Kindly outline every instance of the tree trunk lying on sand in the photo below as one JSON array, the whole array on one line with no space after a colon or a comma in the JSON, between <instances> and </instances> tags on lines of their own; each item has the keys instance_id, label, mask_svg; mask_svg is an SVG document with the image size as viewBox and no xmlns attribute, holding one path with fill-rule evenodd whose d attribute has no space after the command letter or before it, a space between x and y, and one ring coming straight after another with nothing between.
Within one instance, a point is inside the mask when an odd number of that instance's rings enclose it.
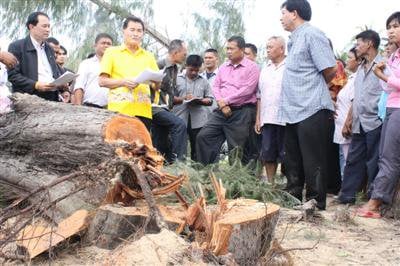
<instances>
[{"instance_id":1,"label":"tree trunk lying on sand","mask_svg":"<svg viewBox=\"0 0 400 266\"><path fill-rule=\"evenodd\" d=\"M77 210L82 209L91 209L98 206L105 198L110 179L115 178L115 173L119 171L119 176L129 176L133 175L132 171L127 171L125 166L118 170L118 164L111 161L122 157L118 153L119 140L123 140L127 143L134 143L145 144L154 155L155 169L163 164L163 159L152 147L150 134L138 119L119 115L106 110L47 101L37 97L25 94L14 94L13 99L15 111L4 115L0 115L0 181L3 191L8 192L9 196L17 199L64 176L81 171L81 174L74 175L66 180L49 188L44 188L35 199L28 199L37 203L41 201L52 202L52 200L66 196L63 200L54 203L57 210L50 215L57 221L67 217ZM81 191L77 192L77 187L82 187Z\"/></svg>"}]
</instances>

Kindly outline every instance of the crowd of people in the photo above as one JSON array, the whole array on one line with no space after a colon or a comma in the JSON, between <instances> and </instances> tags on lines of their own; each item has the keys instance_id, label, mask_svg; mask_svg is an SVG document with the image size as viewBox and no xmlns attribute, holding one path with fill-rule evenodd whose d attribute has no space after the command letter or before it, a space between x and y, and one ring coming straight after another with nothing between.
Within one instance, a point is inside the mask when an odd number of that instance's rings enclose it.
<instances>
[{"instance_id":1,"label":"crowd of people","mask_svg":"<svg viewBox=\"0 0 400 266\"><path fill-rule=\"evenodd\" d=\"M65 66L67 51L55 38L50 37L50 19L44 12L35 12L28 16L26 26L30 34L25 38L11 43L7 52L0 52L0 59L8 68L8 79L12 86L12 91L32 94L50 101L61 101L96 108L101 108L140 119L151 133L154 146L171 162L185 159L190 144L190 159L205 165L219 161L222 146L226 142L229 150L238 149L244 164L253 159L262 161L266 175L260 178L265 182L273 182L279 162L287 181L287 191L300 200L316 200L318 209L325 210L327 193L337 194L337 202L344 204L354 203L358 192L363 190L370 201L356 211L358 216L378 218L381 204L391 204L400 174L400 130L400 48L400 11L390 15L386 23L388 41L382 54L380 50L381 39L378 33L370 29L355 34L356 45L348 51L346 63L335 57L331 42L322 31L309 23L312 13L308 0L286 0L281 7L281 21L283 28L291 33L288 43L282 36L271 36L266 43L267 60L261 67L256 63L257 47L240 36L233 36L226 41L226 60L221 65L219 52L212 47L201 53L187 55L188 49L185 41L177 39L170 42L167 56L158 60L141 46L146 27L140 18L131 16L124 20L122 29L123 43L117 47L109 34L101 33L96 36L93 53L80 63L75 82L56 87L52 82L68 70ZM137 83L134 79L146 69L157 71L162 70L164 74L161 82Z\"/></svg>"}]
</instances>

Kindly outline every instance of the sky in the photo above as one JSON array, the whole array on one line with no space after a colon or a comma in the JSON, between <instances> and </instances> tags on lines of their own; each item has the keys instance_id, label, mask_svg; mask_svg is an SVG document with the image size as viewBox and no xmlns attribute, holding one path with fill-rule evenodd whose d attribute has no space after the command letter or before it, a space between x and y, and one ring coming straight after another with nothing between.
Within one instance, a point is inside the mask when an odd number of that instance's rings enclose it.
<instances>
[{"instance_id":1,"label":"sky","mask_svg":"<svg viewBox=\"0 0 400 266\"><path fill-rule=\"evenodd\" d=\"M386 37L385 22L388 16L396 11L400 11L399 0L309 0L312 8L312 14L311 24L321 29L332 41L336 52L341 51L348 46L354 36L361 31L361 27L367 26L377 31L382 37ZM287 38L289 33L284 31L280 23L280 6L284 0L236 0L247 2L246 8L243 12L246 32L245 37L246 41L253 43L260 48L264 46L268 37L275 35L280 35ZM207 4L208 0L153 0L154 18L155 27L160 32L167 35L171 39L178 38L185 39L186 25L191 24L192 15L195 11L208 16ZM3 50L8 46L9 40L0 34L0 44ZM68 49L68 36L57 36L61 41L65 40Z\"/></svg>"},{"instance_id":2,"label":"sky","mask_svg":"<svg viewBox=\"0 0 400 266\"><path fill-rule=\"evenodd\" d=\"M386 37L385 23L388 16L396 11L400 11L400 1L396 0L309 0L312 10L312 15L311 24L321 29L332 40L335 51L341 51L348 46L354 36L360 32L362 27L366 25L370 28L378 32L382 37ZM269 36L280 35L286 38L290 35L284 31L280 23L280 7L284 0L251 0L247 3L252 3L243 12L246 32L245 37L246 41L256 44L259 47L264 45ZM183 28L182 21L191 19L190 15L195 11L202 13L207 14L206 4L206 0L192 0L188 1L184 0L154 0L155 22L157 27L160 32L168 32L169 38L183 38L182 33Z\"/></svg>"}]
</instances>

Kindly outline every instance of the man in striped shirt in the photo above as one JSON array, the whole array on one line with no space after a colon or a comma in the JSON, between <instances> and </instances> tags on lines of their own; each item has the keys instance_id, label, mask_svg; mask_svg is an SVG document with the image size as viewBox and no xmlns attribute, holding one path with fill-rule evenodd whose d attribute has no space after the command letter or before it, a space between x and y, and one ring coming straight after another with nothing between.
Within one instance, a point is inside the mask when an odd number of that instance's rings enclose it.
<instances>
[{"instance_id":1,"label":"man in striped shirt","mask_svg":"<svg viewBox=\"0 0 400 266\"><path fill-rule=\"evenodd\" d=\"M336 73L336 61L332 50L329 45L328 39L323 32L307 23L311 18L311 7L307 0L288 0L282 4L281 9L282 14L281 21L283 28L291 33L290 39L288 43L288 55L286 59L286 68L283 75L280 107L278 111L278 118L281 122L286 123L285 140L285 163L288 182L287 190L301 201L304 185L306 185L306 200L316 199L318 209L325 209L326 205L327 169L328 160L327 156L328 146L331 141L329 131L333 122L332 115L334 108L327 85L334 77Z\"/></svg>"}]
</instances>

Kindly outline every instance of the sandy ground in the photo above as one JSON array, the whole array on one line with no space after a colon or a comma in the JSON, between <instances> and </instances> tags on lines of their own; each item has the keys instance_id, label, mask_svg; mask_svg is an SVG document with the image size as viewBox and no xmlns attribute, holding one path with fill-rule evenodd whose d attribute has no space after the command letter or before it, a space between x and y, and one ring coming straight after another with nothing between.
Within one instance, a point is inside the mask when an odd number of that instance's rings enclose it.
<instances>
[{"instance_id":1,"label":"sandy ground","mask_svg":"<svg viewBox=\"0 0 400 266\"><path fill-rule=\"evenodd\" d=\"M295 265L400 265L400 221L389 219L369 219L352 216L355 206L349 208L329 203L326 211L317 212L317 216L308 221L300 220L301 212L282 208L275 235L284 249L315 248L307 250L295 250L290 252ZM104 258L111 256L109 251L91 246L83 246L79 243L75 243L67 247L61 247L57 249L52 265L100 265L104 262ZM32 261L32 265L49 265L48 257L42 255ZM350 213L350 219L345 222L335 221L339 213ZM18 265L18 263L6 262L5 265Z\"/></svg>"},{"instance_id":2,"label":"sandy ground","mask_svg":"<svg viewBox=\"0 0 400 266\"><path fill-rule=\"evenodd\" d=\"M313 247L316 244L315 248L311 250L299 250L290 252L296 265L400 265L400 221L395 221L391 219L370 219L358 217L354 217L353 212L356 207L351 207L346 210L345 206L328 203L328 207L326 211L322 211L317 213L320 217L308 222L302 221L296 222L297 218L301 215L300 211L282 209L281 216L276 231L276 236L279 241L283 238L281 244L284 249ZM350 220L346 222L336 222L335 217L344 212L350 213Z\"/></svg>"}]
</instances>

